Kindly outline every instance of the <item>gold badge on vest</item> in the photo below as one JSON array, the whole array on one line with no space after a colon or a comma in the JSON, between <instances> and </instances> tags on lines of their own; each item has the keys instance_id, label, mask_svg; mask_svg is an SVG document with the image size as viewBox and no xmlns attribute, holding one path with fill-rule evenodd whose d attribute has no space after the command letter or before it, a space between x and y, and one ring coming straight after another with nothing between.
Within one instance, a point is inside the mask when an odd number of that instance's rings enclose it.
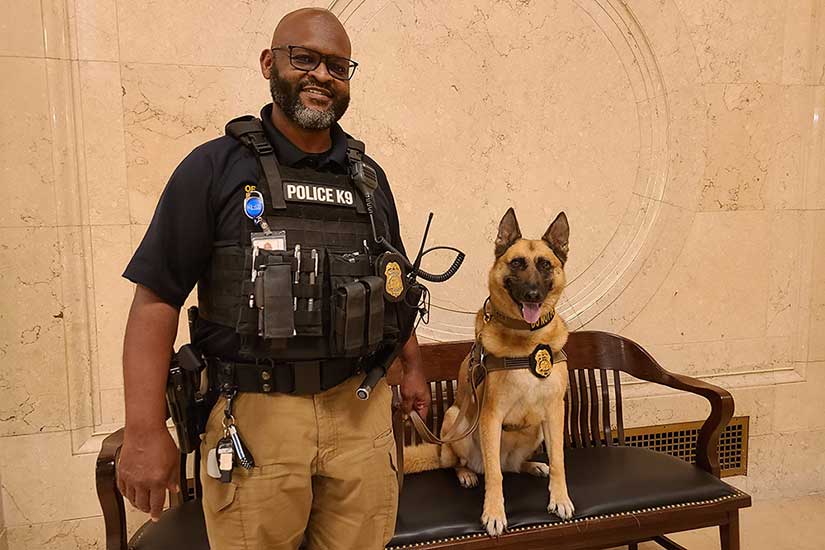
<instances>
[{"instance_id":1,"label":"gold badge on vest","mask_svg":"<svg viewBox=\"0 0 825 550\"><path fill-rule=\"evenodd\" d=\"M385 299L391 302L399 302L404 298L406 291L406 287L405 283L406 275L404 270L402 258L397 254L387 252L381 255L376 262L376 274L384 280L384 293Z\"/></svg>"}]
</instances>

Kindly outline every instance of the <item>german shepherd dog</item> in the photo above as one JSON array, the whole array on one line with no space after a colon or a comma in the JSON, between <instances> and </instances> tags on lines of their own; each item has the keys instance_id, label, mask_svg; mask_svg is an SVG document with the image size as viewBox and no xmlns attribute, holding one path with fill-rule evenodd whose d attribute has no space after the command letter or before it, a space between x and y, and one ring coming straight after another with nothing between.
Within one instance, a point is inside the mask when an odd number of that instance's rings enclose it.
<instances>
[{"instance_id":1,"label":"german shepherd dog","mask_svg":"<svg viewBox=\"0 0 825 550\"><path fill-rule=\"evenodd\" d=\"M574 506L569 496L565 476L563 447L564 397L567 389L568 375L566 360L558 353L567 341L568 330L563 320L555 314L555 308L566 282L564 268L568 254L569 228L566 214L560 213L539 240L522 239L515 213L511 207L501 220L495 242L495 261L488 276L489 300L477 314L475 322L476 346L482 346L486 359L536 357L539 349L552 350L552 363L546 351L541 374L536 374L534 368L505 369L488 372L478 389L483 398L476 432L469 436L441 446L419 445L408 449L405 465L408 472L454 467L461 485L468 488L478 485L478 474L484 474L485 496L481 522L491 536L501 535L507 527L502 486L503 472L522 472L549 478L549 504L546 510L564 519L572 518ZM469 375L472 352L461 365L455 402L444 415L441 437L466 431L476 414L477 402L472 398ZM544 441L548 442L549 465L528 460Z\"/></svg>"}]
</instances>

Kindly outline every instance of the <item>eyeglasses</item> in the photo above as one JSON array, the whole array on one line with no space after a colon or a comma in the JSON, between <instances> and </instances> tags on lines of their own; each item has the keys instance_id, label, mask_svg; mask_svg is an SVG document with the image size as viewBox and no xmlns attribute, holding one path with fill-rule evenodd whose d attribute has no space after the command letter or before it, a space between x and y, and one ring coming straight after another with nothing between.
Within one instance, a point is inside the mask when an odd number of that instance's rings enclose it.
<instances>
[{"instance_id":1,"label":"eyeglasses","mask_svg":"<svg viewBox=\"0 0 825 550\"><path fill-rule=\"evenodd\" d=\"M291 65L296 69L308 72L316 69L320 64L323 61L329 74L333 77L340 80L346 81L350 80L353 76L358 63L350 59L342 57L322 54L314 50L298 46L288 45L290 46L272 48L273 51L278 50L284 50L288 51Z\"/></svg>"}]
</instances>

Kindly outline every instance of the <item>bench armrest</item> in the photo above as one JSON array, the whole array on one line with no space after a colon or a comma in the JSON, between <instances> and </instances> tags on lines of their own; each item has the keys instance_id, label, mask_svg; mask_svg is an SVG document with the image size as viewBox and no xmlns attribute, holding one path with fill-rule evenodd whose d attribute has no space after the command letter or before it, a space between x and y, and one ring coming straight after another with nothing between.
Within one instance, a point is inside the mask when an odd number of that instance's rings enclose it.
<instances>
[{"instance_id":1,"label":"bench armrest","mask_svg":"<svg viewBox=\"0 0 825 550\"><path fill-rule=\"evenodd\" d=\"M98 498L103 512L106 534L106 550L127 550L127 533L124 500L117 486L116 472L117 460L123 441L124 432L122 428L107 436L104 440L97 458L95 473Z\"/></svg>"},{"instance_id":2,"label":"bench armrest","mask_svg":"<svg viewBox=\"0 0 825 550\"><path fill-rule=\"evenodd\" d=\"M698 379L684 375L672 373L660 367L661 371L661 378L657 382L665 386L699 395L706 398L711 406L710 414L703 424L699 432L696 447L696 464L703 469L717 477L720 477L720 467L718 455L718 445L719 437L733 416L734 410L734 401L732 396L727 390Z\"/></svg>"}]
</instances>

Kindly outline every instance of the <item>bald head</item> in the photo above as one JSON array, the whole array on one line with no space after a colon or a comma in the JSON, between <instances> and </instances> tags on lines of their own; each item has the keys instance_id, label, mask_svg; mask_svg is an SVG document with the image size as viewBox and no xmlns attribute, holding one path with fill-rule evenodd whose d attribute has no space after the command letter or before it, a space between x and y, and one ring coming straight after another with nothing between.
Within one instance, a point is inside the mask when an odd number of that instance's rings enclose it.
<instances>
[{"instance_id":1,"label":"bald head","mask_svg":"<svg viewBox=\"0 0 825 550\"><path fill-rule=\"evenodd\" d=\"M282 18L274 30L272 41L272 47L281 47L289 45L301 45L324 53L347 57L351 56L351 43L344 27L335 15L328 10L320 8L302 8L289 13Z\"/></svg>"}]
</instances>

